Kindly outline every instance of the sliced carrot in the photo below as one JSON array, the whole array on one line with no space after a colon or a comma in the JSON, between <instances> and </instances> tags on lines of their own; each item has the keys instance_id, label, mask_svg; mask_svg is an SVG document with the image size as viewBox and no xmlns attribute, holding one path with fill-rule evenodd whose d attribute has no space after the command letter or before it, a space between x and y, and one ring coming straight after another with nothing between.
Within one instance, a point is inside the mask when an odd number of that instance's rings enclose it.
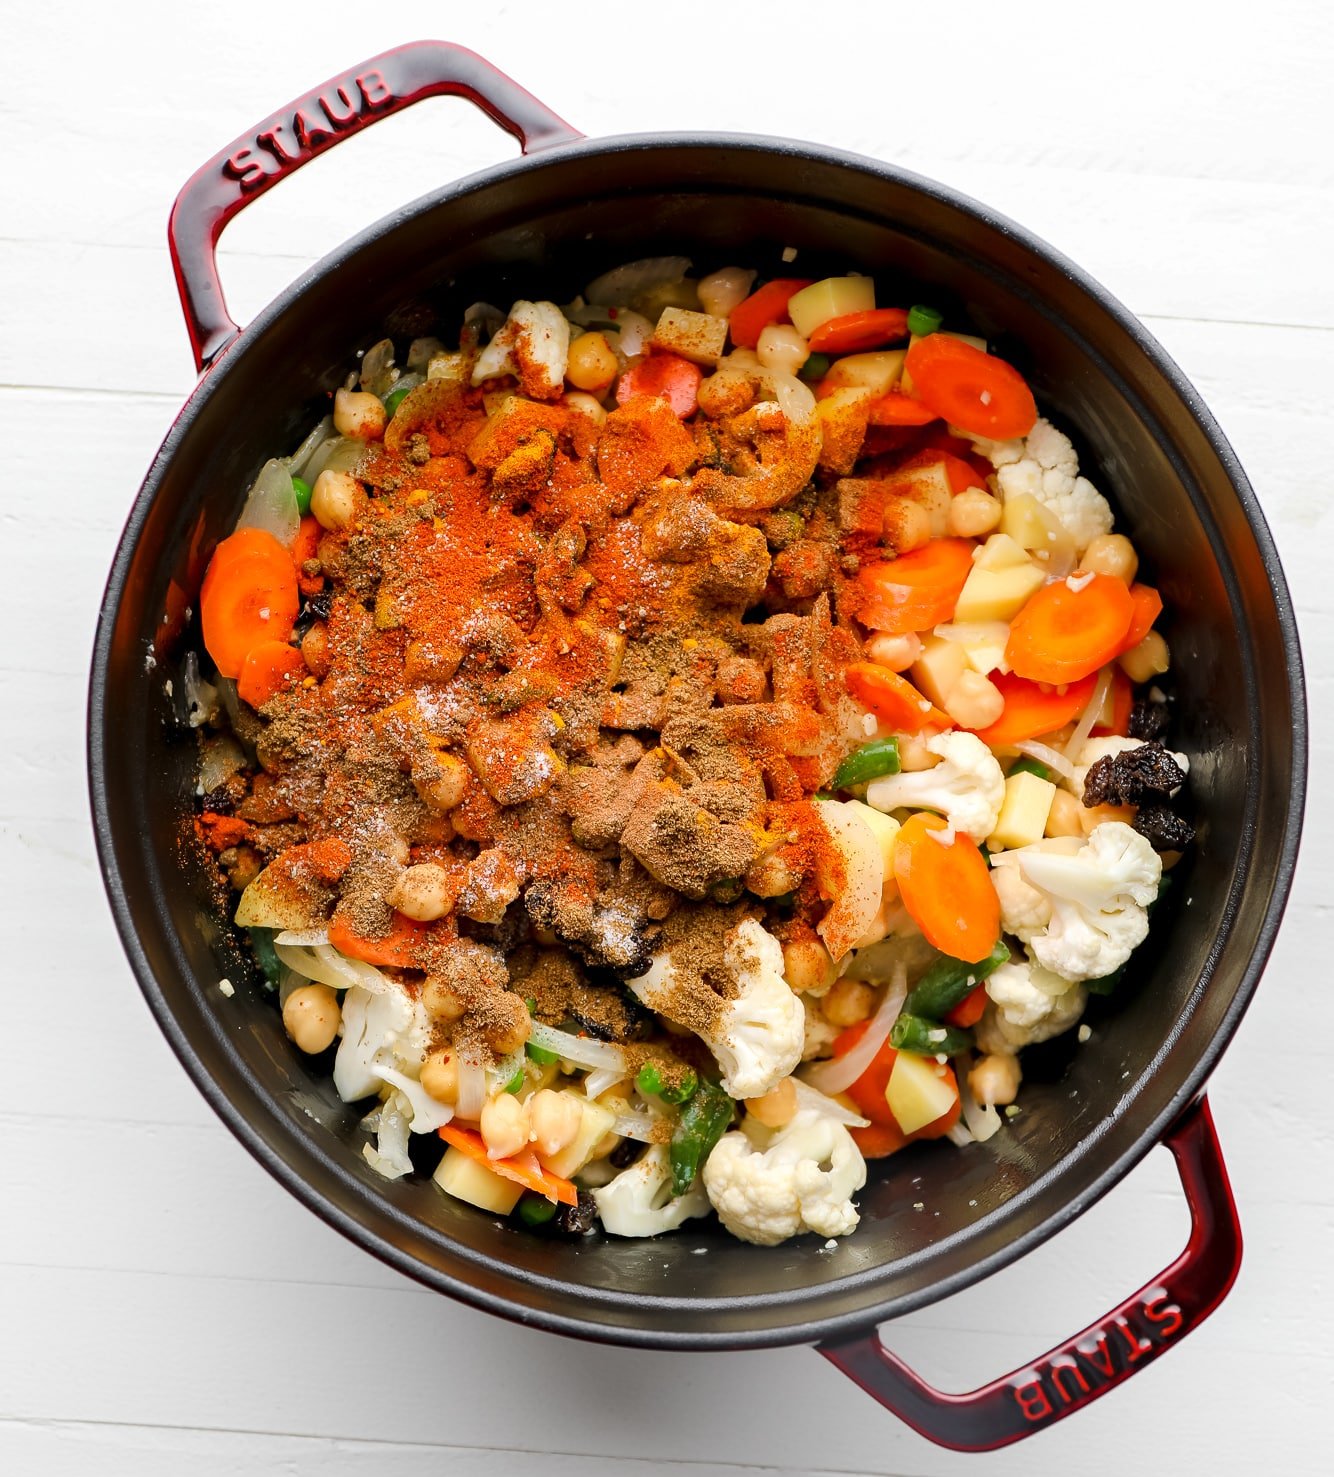
<instances>
[{"instance_id":1,"label":"sliced carrot","mask_svg":"<svg viewBox=\"0 0 1334 1477\"><path fill-rule=\"evenodd\" d=\"M263 641L285 641L291 634L299 608L297 577L289 552L270 534L247 528L218 545L203 582L199 601L205 646L222 676L238 678L248 652Z\"/></svg>"},{"instance_id":2,"label":"sliced carrot","mask_svg":"<svg viewBox=\"0 0 1334 1477\"><path fill-rule=\"evenodd\" d=\"M864 567L857 577L860 607L856 613L863 623L873 629L895 635L925 630L952 618L959 595L972 568L974 544L968 539L936 539L894 560Z\"/></svg>"},{"instance_id":3,"label":"sliced carrot","mask_svg":"<svg viewBox=\"0 0 1334 1477\"><path fill-rule=\"evenodd\" d=\"M1031 390L1020 374L1005 361L961 341L940 333L915 340L908 349L905 366L918 399L942 418L970 434L999 440L1027 435L1037 418L1037 409Z\"/></svg>"},{"instance_id":4,"label":"sliced carrot","mask_svg":"<svg viewBox=\"0 0 1334 1477\"><path fill-rule=\"evenodd\" d=\"M1130 626L1123 640L1122 650L1131 650L1146 637L1163 609L1163 602L1158 590L1136 582L1130 586L1129 591L1134 610Z\"/></svg>"},{"instance_id":5,"label":"sliced carrot","mask_svg":"<svg viewBox=\"0 0 1334 1477\"><path fill-rule=\"evenodd\" d=\"M283 641L262 641L247 654L237 681L237 692L241 699L256 709L306 675L307 667L301 651Z\"/></svg>"},{"instance_id":6,"label":"sliced carrot","mask_svg":"<svg viewBox=\"0 0 1334 1477\"><path fill-rule=\"evenodd\" d=\"M1053 582L1038 590L1014 618L1006 648L1006 660L1015 673L1032 680L1064 684L1094 672L1121 652L1136 609L1125 582L1113 576L1097 573Z\"/></svg>"},{"instance_id":7,"label":"sliced carrot","mask_svg":"<svg viewBox=\"0 0 1334 1477\"><path fill-rule=\"evenodd\" d=\"M200 816L198 822L199 832L205 844L216 854L251 840L253 833L251 824L239 818L206 810Z\"/></svg>"},{"instance_id":8,"label":"sliced carrot","mask_svg":"<svg viewBox=\"0 0 1334 1477\"><path fill-rule=\"evenodd\" d=\"M909 1141L895 1123L884 1123L874 1120L869 1126L850 1128L849 1133L865 1159L886 1157L905 1147Z\"/></svg>"},{"instance_id":9,"label":"sliced carrot","mask_svg":"<svg viewBox=\"0 0 1334 1477\"><path fill-rule=\"evenodd\" d=\"M1000 904L983 856L974 841L958 831L948 845L931 834L947 829L943 818L919 811L902 825L894 843L894 874L905 907L931 945L953 958L975 963L988 956L1000 936Z\"/></svg>"},{"instance_id":10,"label":"sliced carrot","mask_svg":"<svg viewBox=\"0 0 1334 1477\"><path fill-rule=\"evenodd\" d=\"M938 452L937 456L943 462L950 484L951 493L956 495L966 490L976 488L986 490L985 478L967 461L947 452Z\"/></svg>"},{"instance_id":11,"label":"sliced carrot","mask_svg":"<svg viewBox=\"0 0 1334 1477\"><path fill-rule=\"evenodd\" d=\"M967 1029L976 1025L984 1013L987 1001L987 997L984 983L979 983L959 1003L946 1013L945 1019L947 1023L961 1029Z\"/></svg>"},{"instance_id":12,"label":"sliced carrot","mask_svg":"<svg viewBox=\"0 0 1334 1477\"><path fill-rule=\"evenodd\" d=\"M869 350L908 336L908 316L906 310L899 308L882 308L844 314L827 321L812 332L808 341L811 350L826 353L848 353Z\"/></svg>"},{"instance_id":13,"label":"sliced carrot","mask_svg":"<svg viewBox=\"0 0 1334 1477\"><path fill-rule=\"evenodd\" d=\"M872 662L850 663L844 670L845 683L849 692L871 712L883 726L896 732L915 734L928 724L942 728L954 728L953 721L929 702L923 695L905 679L887 668Z\"/></svg>"},{"instance_id":14,"label":"sliced carrot","mask_svg":"<svg viewBox=\"0 0 1334 1477\"><path fill-rule=\"evenodd\" d=\"M291 558L289 551L272 534L257 528L248 527L239 529L217 544L210 561L210 571L222 568L234 560L244 557L256 556L279 562Z\"/></svg>"},{"instance_id":15,"label":"sliced carrot","mask_svg":"<svg viewBox=\"0 0 1334 1477\"><path fill-rule=\"evenodd\" d=\"M531 1149L510 1158L493 1159L489 1156L481 1135L475 1131L450 1123L438 1129L439 1136L450 1145L493 1172L553 1201L573 1206L578 1204L577 1189L571 1182L542 1167L535 1152Z\"/></svg>"},{"instance_id":16,"label":"sliced carrot","mask_svg":"<svg viewBox=\"0 0 1334 1477\"><path fill-rule=\"evenodd\" d=\"M315 518L309 514L301 519L298 533L291 546L291 557L297 573L299 591L302 595L311 596L317 594L322 590L324 584L323 575L308 576L303 571L303 565L308 561L316 558L318 546L323 530Z\"/></svg>"},{"instance_id":17,"label":"sliced carrot","mask_svg":"<svg viewBox=\"0 0 1334 1477\"><path fill-rule=\"evenodd\" d=\"M868 409L868 423L873 426L915 426L927 424L940 418L937 411L928 407L919 400L897 391L892 392L871 402Z\"/></svg>"},{"instance_id":18,"label":"sliced carrot","mask_svg":"<svg viewBox=\"0 0 1334 1477\"><path fill-rule=\"evenodd\" d=\"M846 1094L862 1114L876 1124L897 1128L897 1123L889 1109L885 1094L897 1052L886 1039L861 1076L846 1089ZM833 1054L835 1058L846 1055L864 1036L868 1023L864 1021L844 1030L833 1042ZM900 1145L904 1141L900 1132Z\"/></svg>"},{"instance_id":19,"label":"sliced carrot","mask_svg":"<svg viewBox=\"0 0 1334 1477\"><path fill-rule=\"evenodd\" d=\"M790 322L786 304L794 294L811 284L812 279L775 279L761 287L733 309L729 317L729 330L733 346L754 349L764 328L773 324Z\"/></svg>"},{"instance_id":20,"label":"sliced carrot","mask_svg":"<svg viewBox=\"0 0 1334 1477\"><path fill-rule=\"evenodd\" d=\"M279 856L279 860L285 860L293 867L299 865L305 868L319 880L327 884L335 883L341 878L351 864L352 850L345 841L337 837L324 837L312 842L300 843L286 848Z\"/></svg>"},{"instance_id":21,"label":"sliced carrot","mask_svg":"<svg viewBox=\"0 0 1334 1477\"><path fill-rule=\"evenodd\" d=\"M399 913L395 913L389 931L381 937L371 939L359 933L341 915L335 915L328 929L328 941L339 953L381 967L418 968L421 946L429 931L428 926L414 921Z\"/></svg>"},{"instance_id":22,"label":"sliced carrot","mask_svg":"<svg viewBox=\"0 0 1334 1477\"><path fill-rule=\"evenodd\" d=\"M1050 733L1077 717L1087 705L1092 695L1097 676L1091 674L1062 688L1043 686L1010 673L992 673L990 679L1001 692L1005 706L1000 718L987 728L976 730L977 737L990 747L1009 745Z\"/></svg>"},{"instance_id":23,"label":"sliced carrot","mask_svg":"<svg viewBox=\"0 0 1334 1477\"><path fill-rule=\"evenodd\" d=\"M667 401L675 415L684 420L697 409L697 391L703 375L699 366L677 355L665 352L655 352L624 370L616 384L616 401L622 405L634 395L656 396Z\"/></svg>"},{"instance_id":24,"label":"sliced carrot","mask_svg":"<svg viewBox=\"0 0 1334 1477\"><path fill-rule=\"evenodd\" d=\"M1118 667L1113 671L1111 692L1112 720L1109 726L1095 724L1091 732L1093 736L1128 736L1130 719L1133 708L1133 686L1127 676Z\"/></svg>"}]
</instances>

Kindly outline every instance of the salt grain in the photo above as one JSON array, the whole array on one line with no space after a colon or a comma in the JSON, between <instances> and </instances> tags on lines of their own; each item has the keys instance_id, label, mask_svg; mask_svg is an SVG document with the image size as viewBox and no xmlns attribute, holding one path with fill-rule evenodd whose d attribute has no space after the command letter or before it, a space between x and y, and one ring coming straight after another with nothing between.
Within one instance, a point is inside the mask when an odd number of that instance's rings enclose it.
<instances>
[{"instance_id":1,"label":"salt grain","mask_svg":"<svg viewBox=\"0 0 1334 1477\"><path fill-rule=\"evenodd\" d=\"M219 991L227 998L232 998L235 992L232 984L228 978L222 978L219 982Z\"/></svg>"},{"instance_id":2,"label":"salt grain","mask_svg":"<svg viewBox=\"0 0 1334 1477\"><path fill-rule=\"evenodd\" d=\"M798 254L797 248L791 246L787 246L782 250L781 258L784 263L790 263L796 259Z\"/></svg>"}]
</instances>

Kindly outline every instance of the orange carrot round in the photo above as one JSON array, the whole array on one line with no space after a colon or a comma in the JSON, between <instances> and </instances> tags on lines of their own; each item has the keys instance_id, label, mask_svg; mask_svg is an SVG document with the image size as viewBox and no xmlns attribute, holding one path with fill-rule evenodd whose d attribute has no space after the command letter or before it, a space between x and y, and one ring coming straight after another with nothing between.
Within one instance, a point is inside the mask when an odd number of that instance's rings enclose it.
<instances>
[{"instance_id":1,"label":"orange carrot round","mask_svg":"<svg viewBox=\"0 0 1334 1477\"><path fill-rule=\"evenodd\" d=\"M1093 674L1064 686L1063 691L1051 686L1044 687L1011 673L992 673L990 679L1001 692L1005 706L1000 718L987 728L976 730L977 737L990 747L1013 744L1053 732L1081 714L1091 697L1096 680Z\"/></svg>"},{"instance_id":2,"label":"orange carrot round","mask_svg":"<svg viewBox=\"0 0 1334 1477\"><path fill-rule=\"evenodd\" d=\"M894 842L894 873L904 906L930 944L950 957L974 964L989 955L1000 935L1000 902L990 880L987 864L973 840L958 831L948 845L931 834L947 829L942 817L920 812L908 817Z\"/></svg>"},{"instance_id":3,"label":"orange carrot round","mask_svg":"<svg viewBox=\"0 0 1334 1477\"><path fill-rule=\"evenodd\" d=\"M859 601L858 618L872 629L895 635L925 630L951 619L960 593L972 567L974 543L960 539L936 539L894 560L864 567L857 577Z\"/></svg>"},{"instance_id":4,"label":"orange carrot round","mask_svg":"<svg viewBox=\"0 0 1334 1477\"><path fill-rule=\"evenodd\" d=\"M786 305L794 294L811 284L812 279L775 279L761 287L734 308L729 317L729 331L733 345L739 348L755 348L764 328L773 324L791 322Z\"/></svg>"},{"instance_id":5,"label":"orange carrot round","mask_svg":"<svg viewBox=\"0 0 1334 1477\"><path fill-rule=\"evenodd\" d=\"M703 376L699 366L677 355L666 352L653 352L624 371L617 382L616 403L622 404L635 395L657 396L667 401L675 415L684 420L697 409L697 391Z\"/></svg>"},{"instance_id":6,"label":"orange carrot round","mask_svg":"<svg viewBox=\"0 0 1334 1477\"><path fill-rule=\"evenodd\" d=\"M866 1127L850 1127L849 1133L865 1159L872 1159L886 1157L906 1146L909 1141L896 1123L874 1121Z\"/></svg>"},{"instance_id":7,"label":"orange carrot round","mask_svg":"<svg viewBox=\"0 0 1334 1477\"><path fill-rule=\"evenodd\" d=\"M876 426L911 426L924 425L939 419L938 412L925 405L919 400L897 391L892 391L884 396L872 401L868 409L868 424Z\"/></svg>"},{"instance_id":8,"label":"orange carrot round","mask_svg":"<svg viewBox=\"0 0 1334 1477\"><path fill-rule=\"evenodd\" d=\"M317 594L323 589L324 581L322 575L308 576L303 572L303 565L316 557L319 541L324 531L312 515L306 515L301 520L298 533L291 547L291 557L297 571L299 592L307 597Z\"/></svg>"},{"instance_id":9,"label":"orange carrot round","mask_svg":"<svg viewBox=\"0 0 1334 1477\"><path fill-rule=\"evenodd\" d=\"M1130 586L1129 591L1134 610L1130 626L1124 638L1122 650L1131 650L1146 637L1163 609L1163 602L1158 590L1136 582Z\"/></svg>"},{"instance_id":10,"label":"orange carrot round","mask_svg":"<svg viewBox=\"0 0 1334 1477\"><path fill-rule=\"evenodd\" d=\"M985 1011L987 997L984 983L979 983L955 1006L946 1013L945 1022L961 1029L967 1029L976 1025Z\"/></svg>"},{"instance_id":11,"label":"orange carrot round","mask_svg":"<svg viewBox=\"0 0 1334 1477\"><path fill-rule=\"evenodd\" d=\"M1031 390L1016 370L1005 361L961 341L942 334L932 334L910 344L905 363L916 397L948 422L970 434L996 439L1010 439L1028 434L1037 419L1037 409Z\"/></svg>"},{"instance_id":12,"label":"orange carrot round","mask_svg":"<svg viewBox=\"0 0 1334 1477\"><path fill-rule=\"evenodd\" d=\"M339 953L381 967L404 968L418 968L421 943L429 930L427 925L416 922L396 912L388 932L379 938L372 939L360 934L341 915L335 915L328 928L328 941Z\"/></svg>"},{"instance_id":13,"label":"orange carrot round","mask_svg":"<svg viewBox=\"0 0 1334 1477\"><path fill-rule=\"evenodd\" d=\"M844 314L829 320L814 330L808 340L810 350L827 353L846 353L866 351L908 336L908 316L906 310L899 308L882 308Z\"/></svg>"},{"instance_id":14,"label":"orange carrot round","mask_svg":"<svg viewBox=\"0 0 1334 1477\"><path fill-rule=\"evenodd\" d=\"M1034 594L1012 622L1005 658L1016 674L1039 682L1068 683L1092 673L1119 654L1135 613L1135 606L1125 582L1110 575L1080 573L1047 585Z\"/></svg>"},{"instance_id":15,"label":"orange carrot round","mask_svg":"<svg viewBox=\"0 0 1334 1477\"><path fill-rule=\"evenodd\" d=\"M237 692L242 700L257 709L270 699L307 674L307 667L301 651L287 643L275 640L261 642L247 654L237 681Z\"/></svg>"},{"instance_id":16,"label":"orange carrot round","mask_svg":"<svg viewBox=\"0 0 1334 1477\"><path fill-rule=\"evenodd\" d=\"M883 726L897 732L915 734L928 724L942 728L954 728L953 720L937 709L907 680L887 668L872 662L850 663L844 670L845 683L850 694L865 706Z\"/></svg>"},{"instance_id":17,"label":"orange carrot round","mask_svg":"<svg viewBox=\"0 0 1334 1477\"><path fill-rule=\"evenodd\" d=\"M271 535L262 534L272 548L260 545L247 552L237 552L230 538L218 547L201 589L200 610L205 647L223 677L238 678L248 653L263 641L285 641L291 634L300 607L296 571L289 554Z\"/></svg>"}]
</instances>

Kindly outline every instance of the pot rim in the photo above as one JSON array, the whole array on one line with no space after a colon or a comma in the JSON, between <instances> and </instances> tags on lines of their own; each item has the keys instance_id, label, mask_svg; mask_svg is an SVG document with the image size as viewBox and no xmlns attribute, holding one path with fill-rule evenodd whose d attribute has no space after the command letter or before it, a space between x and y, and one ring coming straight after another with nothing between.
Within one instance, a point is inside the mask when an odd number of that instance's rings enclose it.
<instances>
[{"instance_id":1,"label":"pot rim","mask_svg":"<svg viewBox=\"0 0 1334 1477\"><path fill-rule=\"evenodd\" d=\"M794 139L730 133L671 132L580 139L475 172L412 200L336 247L287 286L211 361L170 427L134 500L107 579L95 637L87 710L90 803L99 861L121 942L153 1016L194 1083L232 1133L283 1186L323 1221L397 1271L475 1308L563 1335L635 1347L694 1349L765 1348L849 1338L962 1290L1000 1270L1066 1227L1117 1184L1155 1146L1198 1095L1252 1000L1274 942L1289 895L1300 842L1308 763L1308 725L1301 653L1292 601L1268 524L1236 455L1193 385L1139 320L1092 277L1036 235L989 207L928 177L854 153ZM676 149L747 151L853 170L873 181L905 186L1011 239L1075 285L1124 331L1165 380L1198 426L1227 474L1267 572L1286 663L1292 730L1292 776L1282 840L1275 856L1269 900L1240 982L1213 1036L1165 1104L1110 1163L1091 1173L1033 1226L993 1252L914 1291L847 1313L806 1318L738 1333L708 1329L709 1313L754 1304L769 1309L798 1308L814 1291L809 1286L733 1300L632 1296L610 1289L578 1288L591 1319L515 1304L437 1266L428 1265L322 1196L274 1145L281 1138L301 1157L315 1155L326 1171L346 1182L351 1178L338 1160L277 1112L256 1083L245 1106L225 1093L199 1058L172 1010L139 940L111 842L103 729L110 716L106 696L114 621L124 595L131 561L164 471L215 387L241 364L245 350L313 285L404 222L476 190L575 157ZM973 1225L979 1227L1043 1197L1090 1161L1090 1151L1114 1126L1106 1121L1021 1193ZM597 1319L601 1308L690 1312L699 1326L686 1329L635 1327ZM524 1272L456 1243L451 1248L461 1260L539 1289L548 1287L568 1295L571 1283ZM820 1285L819 1292L855 1293L884 1279L891 1268L879 1267ZM1258 786L1253 776L1247 789L1241 854L1252 858ZM378 1214L409 1229L419 1225L386 1199L377 1203ZM1156 1070L1151 1064L1127 1089L1132 1098ZM354 1179L352 1192L363 1201L366 1187ZM239 1059L235 1067L244 1080L251 1076ZM939 1245L913 1259L939 1254Z\"/></svg>"}]
</instances>

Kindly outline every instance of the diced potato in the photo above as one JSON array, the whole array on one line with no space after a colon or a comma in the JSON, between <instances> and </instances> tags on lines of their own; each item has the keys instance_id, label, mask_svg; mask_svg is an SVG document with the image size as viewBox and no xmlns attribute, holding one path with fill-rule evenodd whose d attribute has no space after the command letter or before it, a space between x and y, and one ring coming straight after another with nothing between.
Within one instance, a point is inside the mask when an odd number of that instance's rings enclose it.
<instances>
[{"instance_id":1,"label":"diced potato","mask_svg":"<svg viewBox=\"0 0 1334 1477\"><path fill-rule=\"evenodd\" d=\"M614 1121L614 1114L599 1102L589 1102L581 1093L571 1093L583 1111L579 1131L571 1142L555 1154L538 1157L545 1168L564 1178L570 1178L589 1162L598 1143L611 1128Z\"/></svg>"},{"instance_id":2,"label":"diced potato","mask_svg":"<svg viewBox=\"0 0 1334 1477\"><path fill-rule=\"evenodd\" d=\"M1005 797L995 829L986 843L991 850L1007 850L1036 843L1043 838L1057 788L1054 783L1028 772L1008 776L1005 785Z\"/></svg>"},{"instance_id":3,"label":"diced potato","mask_svg":"<svg viewBox=\"0 0 1334 1477\"><path fill-rule=\"evenodd\" d=\"M975 566L968 576L956 606L956 616L961 620L1011 620L1045 581L1041 571L1027 561L1025 565L996 570Z\"/></svg>"},{"instance_id":4,"label":"diced potato","mask_svg":"<svg viewBox=\"0 0 1334 1477\"><path fill-rule=\"evenodd\" d=\"M859 387L838 388L816 404L816 418L822 434L822 443L818 458L818 466L839 474L851 473L860 454L867 430L869 406L872 398L871 390Z\"/></svg>"},{"instance_id":5,"label":"diced potato","mask_svg":"<svg viewBox=\"0 0 1334 1477\"><path fill-rule=\"evenodd\" d=\"M724 350L728 328L728 319L669 305L663 309L655 327L651 342L656 347L676 354L701 365L714 366Z\"/></svg>"},{"instance_id":6,"label":"diced potato","mask_svg":"<svg viewBox=\"0 0 1334 1477\"><path fill-rule=\"evenodd\" d=\"M1007 673L1010 669L1005 655L1007 642L1007 636L1003 636L998 639L991 639L970 643L961 643L968 666L975 672L986 677L993 672ZM1003 628L1008 632L1008 627Z\"/></svg>"},{"instance_id":7,"label":"diced potato","mask_svg":"<svg viewBox=\"0 0 1334 1477\"><path fill-rule=\"evenodd\" d=\"M914 685L937 707L943 708L951 691L966 668L966 659L961 644L930 635L923 637L923 651L910 670L909 675Z\"/></svg>"},{"instance_id":8,"label":"diced potato","mask_svg":"<svg viewBox=\"0 0 1334 1477\"><path fill-rule=\"evenodd\" d=\"M901 1051L895 1058L885 1093L887 1103L901 1130L907 1135L934 1122L952 1109L958 1094L952 1074L949 1069L932 1058Z\"/></svg>"},{"instance_id":9,"label":"diced potato","mask_svg":"<svg viewBox=\"0 0 1334 1477\"><path fill-rule=\"evenodd\" d=\"M1002 570L1013 567L1031 567L1031 562L1023 546L1005 533L995 533L988 538L974 561L976 567L992 570ZM965 618L956 616L956 623Z\"/></svg>"},{"instance_id":10,"label":"diced potato","mask_svg":"<svg viewBox=\"0 0 1334 1477\"><path fill-rule=\"evenodd\" d=\"M887 882L893 877L893 854L895 842L900 828L900 823L890 816L860 801L850 801L845 803L856 807L858 813L868 824L878 840L884 858L885 880Z\"/></svg>"},{"instance_id":11,"label":"diced potato","mask_svg":"<svg viewBox=\"0 0 1334 1477\"><path fill-rule=\"evenodd\" d=\"M942 330L938 330L938 336L947 338L951 338L967 344L983 352L987 352L987 344L985 339L975 336ZM913 384L911 374L905 369L901 378L900 388L904 394L913 394ZM915 335L910 337L909 348L918 341L919 336Z\"/></svg>"},{"instance_id":12,"label":"diced potato","mask_svg":"<svg viewBox=\"0 0 1334 1477\"><path fill-rule=\"evenodd\" d=\"M323 926L326 912L315 886L308 889L295 886L289 870L278 871L276 864L270 864L253 879L242 893L234 918L238 926L269 928L279 930L300 930Z\"/></svg>"},{"instance_id":13,"label":"diced potato","mask_svg":"<svg viewBox=\"0 0 1334 1477\"><path fill-rule=\"evenodd\" d=\"M830 388L860 387L870 390L877 397L888 394L898 382L902 371L906 351L901 349L847 355L834 361L823 381L826 391Z\"/></svg>"},{"instance_id":14,"label":"diced potato","mask_svg":"<svg viewBox=\"0 0 1334 1477\"><path fill-rule=\"evenodd\" d=\"M446 1193L478 1208L495 1214L506 1215L513 1210L524 1192L522 1186L497 1174L451 1145L445 1152L433 1176L435 1183Z\"/></svg>"},{"instance_id":15,"label":"diced potato","mask_svg":"<svg viewBox=\"0 0 1334 1477\"><path fill-rule=\"evenodd\" d=\"M788 312L793 324L804 337L809 338L815 329L831 319L855 312L868 311L875 308L874 283L870 277L831 277L814 283L796 293L788 302Z\"/></svg>"},{"instance_id":16,"label":"diced potato","mask_svg":"<svg viewBox=\"0 0 1334 1477\"><path fill-rule=\"evenodd\" d=\"M1006 499L1002 510L1001 531L1044 563L1055 561L1068 565L1072 564L1077 552L1073 539L1055 514L1030 494L1019 494Z\"/></svg>"}]
</instances>

